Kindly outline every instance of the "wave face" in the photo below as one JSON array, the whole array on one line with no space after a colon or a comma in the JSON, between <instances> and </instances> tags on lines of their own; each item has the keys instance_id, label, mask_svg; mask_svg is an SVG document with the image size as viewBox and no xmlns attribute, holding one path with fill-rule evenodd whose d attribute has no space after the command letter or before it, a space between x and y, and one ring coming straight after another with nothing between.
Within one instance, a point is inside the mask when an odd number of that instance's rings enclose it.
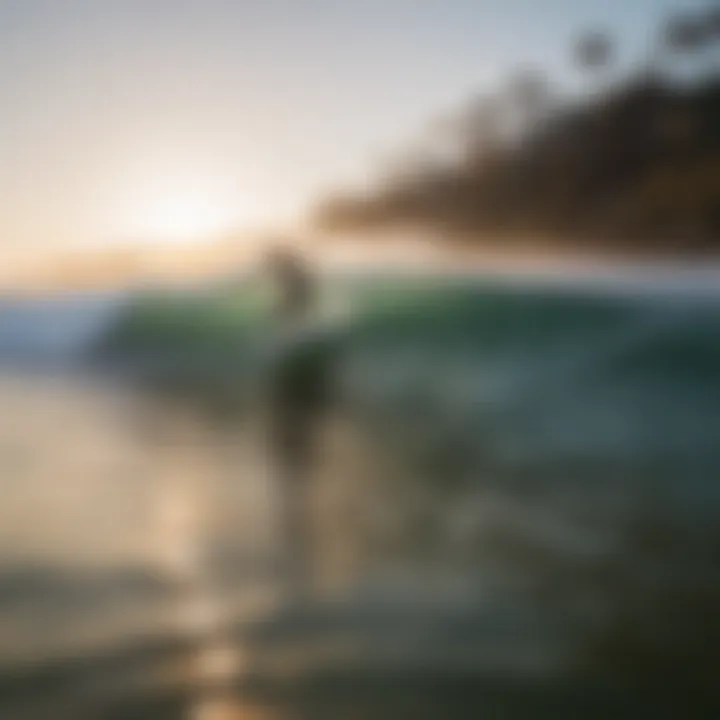
<instances>
[{"instance_id":1,"label":"wave face","mask_svg":"<svg viewBox=\"0 0 720 720\"><path fill-rule=\"evenodd\" d=\"M401 432L415 423L428 425L429 435L466 435L468 445L482 446L481 456L541 469L555 462L638 464L657 465L694 460L678 480L680 495L705 490L709 495L698 500L702 507L718 490L710 477L716 455L720 377L720 303L712 296L657 292L634 293L560 288L545 284L533 287L498 282L425 285L418 283L399 294L396 286L362 288L369 298L365 304L375 308L349 339L347 381L359 403L392 419L392 425Z\"/></svg>"}]
</instances>

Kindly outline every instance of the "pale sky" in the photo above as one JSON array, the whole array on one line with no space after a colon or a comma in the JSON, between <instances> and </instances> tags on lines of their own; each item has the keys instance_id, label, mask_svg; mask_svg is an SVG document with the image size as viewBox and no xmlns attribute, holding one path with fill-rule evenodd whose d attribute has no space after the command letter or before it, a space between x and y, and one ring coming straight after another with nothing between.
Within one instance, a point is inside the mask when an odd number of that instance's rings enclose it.
<instances>
[{"instance_id":1,"label":"pale sky","mask_svg":"<svg viewBox=\"0 0 720 720\"><path fill-rule=\"evenodd\" d=\"M51 247L122 242L271 223L291 217L332 187L364 177L386 154L408 142L429 120L477 92L492 89L517 66L540 65L562 84L573 83L568 56L572 38L585 28L602 28L614 33L625 56L636 55L648 43L648 34L669 9L698 5L692 0L217 0L0 0L0 87L4 96L0 116L0 235L5 248Z\"/></svg>"}]
</instances>

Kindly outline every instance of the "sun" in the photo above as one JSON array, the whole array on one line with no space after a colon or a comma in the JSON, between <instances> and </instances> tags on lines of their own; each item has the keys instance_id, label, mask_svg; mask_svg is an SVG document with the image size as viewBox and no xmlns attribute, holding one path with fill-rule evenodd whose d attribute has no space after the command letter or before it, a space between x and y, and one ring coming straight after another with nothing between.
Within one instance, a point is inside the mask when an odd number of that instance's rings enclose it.
<instances>
[{"instance_id":1,"label":"sun","mask_svg":"<svg viewBox=\"0 0 720 720\"><path fill-rule=\"evenodd\" d=\"M236 216L235 208L228 207L212 196L193 193L177 192L159 200L156 204L148 207L144 218L139 218L138 229L152 242L185 242L204 239L230 229L232 223Z\"/></svg>"},{"instance_id":2,"label":"sun","mask_svg":"<svg viewBox=\"0 0 720 720\"><path fill-rule=\"evenodd\" d=\"M237 200L233 202L222 193L210 188L187 186L168 185L147 194L135 210L130 219L133 233L149 242L158 243L182 243L207 239L229 230L242 219L242 210L238 205Z\"/></svg>"},{"instance_id":3,"label":"sun","mask_svg":"<svg viewBox=\"0 0 720 720\"><path fill-rule=\"evenodd\" d=\"M122 234L131 239L153 244L184 243L211 239L223 233L237 229L253 213L247 202L240 202L241 194L233 190L230 184L221 182L218 178L199 173L167 173L148 175L132 183L122 199L119 215L119 223Z\"/></svg>"}]
</instances>

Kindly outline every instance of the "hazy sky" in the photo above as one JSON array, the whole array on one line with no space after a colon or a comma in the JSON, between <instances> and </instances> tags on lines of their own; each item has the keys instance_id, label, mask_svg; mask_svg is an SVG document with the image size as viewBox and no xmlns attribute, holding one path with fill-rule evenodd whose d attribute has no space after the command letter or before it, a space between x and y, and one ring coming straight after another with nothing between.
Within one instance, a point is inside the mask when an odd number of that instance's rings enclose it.
<instances>
[{"instance_id":1,"label":"hazy sky","mask_svg":"<svg viewBox=\"0 0 720 720\"><path fill-rule=\"evenodd\" d=\"M606 28L616 35L625 55L638 54L658 18L669 9L699 4L688 0L457 0L0 0L0 86L4 95L0 120L0 233L5 247L123 241L128 238L208 230L288 217L326 189L355 178L378 163L384 154L409 141L429 119L479 90L492 88L516 66L541 65L562 83L573 82L568 67L569 42L577 31L590 27Z\"/></svg>"}]
</instances>

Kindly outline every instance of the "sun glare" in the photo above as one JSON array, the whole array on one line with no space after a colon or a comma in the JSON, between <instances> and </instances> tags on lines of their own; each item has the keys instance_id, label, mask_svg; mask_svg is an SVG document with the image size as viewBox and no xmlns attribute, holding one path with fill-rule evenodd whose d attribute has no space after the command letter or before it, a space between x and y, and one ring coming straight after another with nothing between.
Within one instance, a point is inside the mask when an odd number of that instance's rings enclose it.
<instances>
[{"instance_id":1,"label":"sun glare","mask_svg":"<svg viewBox=\"0 0 720 720\"><path fill-rule=\"evenodd\" d=\"M215 179L202 174L183 176L177 173L167 173L166 177L143 178L144 182L135 182L128 190L120 216L121 232L134 241L139 240L152 243L181 243L208 240L222 233L238 228L252 216L252 208L247 204L241 205L236 193Z\"/></svg>"},{"instance_id":2,"label":"sun glare","mask_svg":"<svg viewBox=\"0 0 720 720\"><path fill-rule=\"evenodd\" d=\"M233 219L233 215L228 208L208 197L178 194L174 197L170 195L156 206L148 208L146 217L139 224L139 229L149 240L159 242L182 242L203 239L228 229Z\"/></svg>"}]
</instances>

